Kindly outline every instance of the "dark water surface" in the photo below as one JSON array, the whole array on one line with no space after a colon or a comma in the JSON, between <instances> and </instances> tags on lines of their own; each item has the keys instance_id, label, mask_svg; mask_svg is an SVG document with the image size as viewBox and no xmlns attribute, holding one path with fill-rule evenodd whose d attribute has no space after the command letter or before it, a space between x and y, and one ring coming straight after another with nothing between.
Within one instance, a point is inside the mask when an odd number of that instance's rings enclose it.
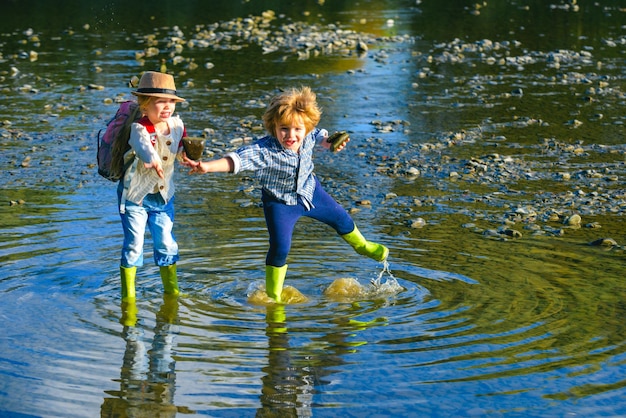
<instances>
[{"instance_id":1,"label":"dark water surface","mask_svg":"<svg viewBox=\"0 0 626 418\"><path fill-rule=\"evenodd\" d=\"M469 416L626 416L625 281L626 148L624 144L626 57L626 12L622 1L577 2L528 0L490 2L450 1L302 1L288 7L281 1L92 1L1 1L0 33L0 314L5 328L0 339L0 417L245 416ZM115 111L119 97L130 97L130 77L163 67L175 75L179 92L189 103L177 108L191 134L208 136L207 159L262 134L260 118L268 99L281 88L306 84L316 91L324 112L321 128L350 131L352 140L342 154L316 153L316 171L330 193L351 211L362 232L390 247L389 270L357 255L323 225L302 219L295 231L287 281L310 299L307 303L267 308L248 304L247 296L262 284L267 237L256 185L245 175L178 176L176 233L181 247L180 282L185 294L180 300L164 299L148 238L145 266L139 270L137 307L120 306L118 261L122 233L116 208L115 185L98 177L95 167L95 133ZM367 291L357 297L337 299L324 292L338 278L356 278ZM369 52L360 56L346 38L367 41ZM603 237L614 245L589 245Z\"/></svg>"}]
</instances>

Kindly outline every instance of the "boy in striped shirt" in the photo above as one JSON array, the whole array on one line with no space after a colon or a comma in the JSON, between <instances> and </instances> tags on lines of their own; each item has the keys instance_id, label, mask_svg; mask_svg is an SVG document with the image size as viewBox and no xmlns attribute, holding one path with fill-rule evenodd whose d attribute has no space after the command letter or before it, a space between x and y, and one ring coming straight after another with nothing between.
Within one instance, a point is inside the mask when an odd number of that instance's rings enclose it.
<instances>
[{"instance_id":1,"label":"boy in striped shirt","mask_svg":"<svg viewBox=\"0 0 626 418\"><path fill-rule=\"evenodd\" d=\"M382 262L388 257L389 249L383 245L368 241L362 236L348 212L326 192L313 172L314 168L312 157L314 147L318 143L329 150L330 146L327 130L317 128L322 113L316 101L316 96L309 87L287 90L273 98L263 116L263 121L268 135L221 158L210 161L195 161L184 157L183 164L191 168L190 173L229 172L253 171L262 188L262 198L264 213L269 234L269 248L266 258L266 294L280 304L283 285L287 270L287 259L291 246L293 230L298 219L302 216L310 217L330 226L360 254ZM337 147L335 151L341 151L349 140L344 134L344 142Z\"/></svg>"}]
</instances>

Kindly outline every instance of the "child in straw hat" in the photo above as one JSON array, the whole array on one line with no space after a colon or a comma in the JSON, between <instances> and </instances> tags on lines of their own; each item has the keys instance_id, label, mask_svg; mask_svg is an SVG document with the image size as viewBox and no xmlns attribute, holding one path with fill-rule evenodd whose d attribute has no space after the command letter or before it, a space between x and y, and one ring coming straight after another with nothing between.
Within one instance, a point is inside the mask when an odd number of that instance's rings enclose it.
<instances>
[{"instance_id":1,"label":"child in straw hat","mask_svg":"<svg viewBox=\"0 0 626 418\"><path fill-rule=\"evenodd\" d=\"M176 268L176 263L179 257L178 246L173 234L174 210L174 162L182 152L181 138L186 135L184 124L180 117L174 114L177 102L186 101L177 95L173 77L168 74L148 71L142 75L137 90L131 93L136 96L142 117L131 125L129 143L130 149L124 156L133 160L132 164L127 168L118 186L118 201L124 236L120 265L122 294L122 301L133 301L135 297L135 279L137 267L143 266L143 251L145 230L147 225L152 235L154 260L159 267L165 294L178 295L179 291Z\"/></svg>"},{"instance_id":2,"label":"child in straw hat","mask_svg":"<svg viewBox=\"0 0 626 418\"><path fill-rule=\"evenodd\" d=\"M290 250L293 230L298 219L303 216L311 217L330 226L360 254L381 262L387 258L389 250L383 245L368 241L362 236L349 214L326 192L313 172L314 167L312 156L315 145L319 143L325 148L331 148L327 131L316 127L321 117L321 111L317 104L316 95L307 87L285 91L273 98L263 116L263 121L268 135L221 158L204 162L191 160L184 155L183 164L191 168L191 173L226 172L236 173L246 170L253 170L262 188L262 198L264 213L269 234L269 248L266 258L266 292L269 297L280 303L287 266L286 260ZM347 137L333 149L341 151L349 139Z\"/></svg>"}]
</instances>

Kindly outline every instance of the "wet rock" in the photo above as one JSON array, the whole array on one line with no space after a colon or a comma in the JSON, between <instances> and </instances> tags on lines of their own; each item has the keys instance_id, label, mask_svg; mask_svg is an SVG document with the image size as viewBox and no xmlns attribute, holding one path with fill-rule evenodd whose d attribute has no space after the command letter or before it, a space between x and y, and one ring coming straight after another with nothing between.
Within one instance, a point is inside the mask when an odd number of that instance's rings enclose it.
<instances>
[{"instance_id":1,"label":"wet rock","mask_svg":"<svg viewBox=\"0 0 626 418\"><path fill-rule=\"evenodd\" d=\"M592 246L611 247L617 247L618 245L616 241L614 239L610 238L599 238L599 239L592 241L592 242L588 244Z\"/></svg>"},{"instance_id":2,"label":"wet rock","mask_svg":"<svg viewBox=\"0 0 626 418\"><path fill-rule=\"evenodd\" d=\"M561 228L553 228L548 226L544 226L544 231L548 234L559 237L559 236L563 236L565 233L565 231Z\"/></svg>"},{"instance_id":3,"label":"wet rock","mask_svg":"<svg viewBox=\"0 0 626 418\"><path fill-rule=\"evenodd\" d=\"M497 230L493 229L488 229L483 231L483 235L486 237L491 238L500 238L500 234Z\"/></svg>"},{"instance_id":4,"label":"wet rock","mask_svg":"<svg viewBox=\"0 0 626 418\"><path fill-rule=\"evenodd\" d=\"M509 237L517 239L518 238L522 238L523 234L520 232L514 229L506 227L505 227L498 229L498 233Z\"/></svg>"},{"instance_id":5,"label":"wet rock","mask_svg":"<svg viewBox=\"0 0 626 418\"><path fill-rule=\"evenodd\" d=\"M515 223L520 222L527 223L531 222L535 222L537 217L537 212L531 207L517 207L514 211L510 211L505 214L505 220L509 220Z\"/></svg>"},{"instance_id":6,"label":"wet rock","mask_svg":"<svg viewBox=\"0 0 626 418\"><path fill-rule=\"evenodd\" d=\"M563 223L571 227L580 227L582 221L580 215L576 214L574 214L564 219Z\"/></svg>"},{"instance_id":7,"label":"wet rock","mask_svg":"<svg viewBox=\"0 0 626 418\"><path fill-rule=\"evenodd\" d=\"M420 171L418 168L411 166L412 167L408 167L405 171L404 174L406 177L415 178L420 176Z\"/></svg>"},{"instance_id":8,"label":"wet rock","mask_svg":"<svg viewBox=\"0 0 626 418\"><path fill-rule=\"evenodd\" d=\"M416 229L422 228L426 225L426 221L422 218L416 218L418 219L410 220L407 223L411 228Z\"/></svg>"}]
</instances>

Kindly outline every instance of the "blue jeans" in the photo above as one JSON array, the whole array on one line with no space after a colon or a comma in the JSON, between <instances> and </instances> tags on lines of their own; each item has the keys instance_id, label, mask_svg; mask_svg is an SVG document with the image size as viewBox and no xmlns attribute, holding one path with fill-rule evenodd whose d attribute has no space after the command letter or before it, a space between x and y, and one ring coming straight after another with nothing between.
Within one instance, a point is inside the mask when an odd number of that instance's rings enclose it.
<instances>
[{"instance_id":1,"label":"blue jeans","mask_svg":"<svg viewBox=\"0 0 626 418\"><path fill-rule=\"evenodd\" d=\"M166 204L159 193L146 195L142 203L138 205L130 201L126 201L126 209L124 214L120 213L124 235L124 240L121 255L120 266L125 267L138 267L143 265L143 252L145 231L147 225L152 236L154 261L157 266L167 266L176 263L179 258L178 245L173 234L174 212L174 197ZM118 188L118 207L121 197L121 192Z\"/></svg>"},{"instance_id":2,"label":"blue jeans","mask_svg":"<svg viewBox=\"0 0 626 418\"><path fill-rule=\"evenodd\" d=\"M269 242L270 246L266 258L266 265L280 267L286 264L286 260L291 247L293 230L298 219L302 216L306 216L322 222L331 227L340 235L344 235L353 231L355 225L348 212L331 197L323 188L316 177L316 185L312 202L314 207L308 211L299 198L298 205L288 205L273 198L264 191L262 197L264 213L269 235Z\"/></svg>"}]
</instances>

